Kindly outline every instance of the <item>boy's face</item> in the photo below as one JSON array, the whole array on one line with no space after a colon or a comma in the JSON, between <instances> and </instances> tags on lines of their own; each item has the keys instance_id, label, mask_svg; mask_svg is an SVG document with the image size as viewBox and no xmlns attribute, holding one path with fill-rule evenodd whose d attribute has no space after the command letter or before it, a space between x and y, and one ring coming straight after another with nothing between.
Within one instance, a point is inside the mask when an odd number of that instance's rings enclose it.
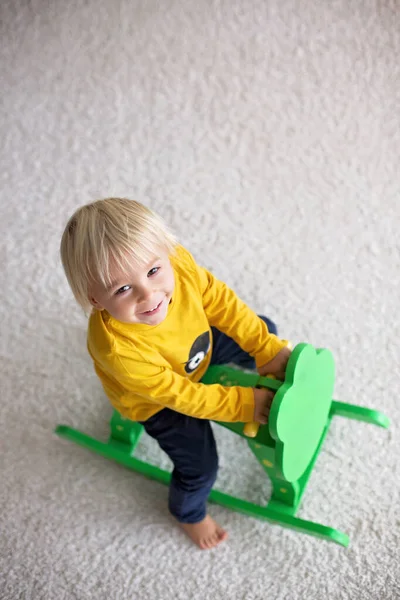
<instances>
[{"instance_id":1,"label":"boy's face","mask_svg":"<svg viewBox=\"0 0 400 600\"><path fill-rule=\"evenodd\" d=\"M105 309L112 317L120 321L130 323L147 324L152 326L160 324L167 316L168 306L174 290L174 274L167 252L161 249L154 255L154 259L144 267L132 266L127 275L117 267L112 270L113 285L108 289L99 283L93 284L90 291L90 300L93 306L99 310Z\"/></svg>"}]
</instances>

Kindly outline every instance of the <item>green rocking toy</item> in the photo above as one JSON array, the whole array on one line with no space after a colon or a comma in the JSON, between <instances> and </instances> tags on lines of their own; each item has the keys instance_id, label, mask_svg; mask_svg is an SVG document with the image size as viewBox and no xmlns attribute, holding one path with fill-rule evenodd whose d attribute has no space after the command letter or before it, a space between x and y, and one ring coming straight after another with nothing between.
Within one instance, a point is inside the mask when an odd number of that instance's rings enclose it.
<instances>
[{"instance_id":1,"label":"green rocking toy","mask_svg":"<svg viewBox=\"0 0 400 600\"><path fill-rule=\"evenodd\" d=\"M275 392L267 425L219 422L219 424L246 438L250 448L271 480L273 491L267 506L262 506L239 499L213 489L208 499L231 509L346 546L349 544L349 537L336 529L299 518L295 515L333 417L337 415L378 425L385 428L389 428L389 419L379 411L340 402L332 399L335 374L334 361L331 352L325 349L316 349L311 345L303 343L297 345L291 354L286 370L285 381L278 381L271 377L262 377L255 373L224 366L210 366L201 383L258 387L265 387ZM141 424L123 418L115 411L111 420L111 434L107 443L101 442L65 425L59 425L56 429L57 434L142 474L166 484L170 481L170 473L133 456L143 428Z\"/></svg>"}]
</instances>

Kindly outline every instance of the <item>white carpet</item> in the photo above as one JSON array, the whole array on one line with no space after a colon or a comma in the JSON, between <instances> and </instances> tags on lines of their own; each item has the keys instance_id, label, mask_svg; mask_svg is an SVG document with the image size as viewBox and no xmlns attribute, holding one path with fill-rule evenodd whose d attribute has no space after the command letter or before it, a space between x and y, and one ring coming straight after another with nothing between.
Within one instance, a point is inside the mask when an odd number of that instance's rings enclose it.
<instances>
[{"instance_id":1,"label":"white carpet","mask_svg":"<svg viewBox=\"0 0 400 600\"><path fill-rule=\"evenodd\" d=\"M400 4L394 0L317 2L288 0L88 1L3 0L1 4L1 275L1 383L0 600L151 600L226 599L254 600L339 599L388 600L400 598L399 436L400 156ZM284 337L332 349L337 363L336 398L382 410L393 420L390 431L340 418L335 419L298 515L348 532L352 545L347 549L213 506L212 513L230 532L230 541L210 553L197 550L173 524L166 511L167 489L54 436L56 423L68 423L104 440L111 410L94 373L85 346L85 320L69 292L58 257L59 238L67 218L79 204L113 194L142 200L161 213L200 262L233 287L254 308L276 320ZM217 428L222 463L218 486L262 502L270 490L243 442ZM142 442L141 454L163 460L149 441Z\"/></svg>"}]
</instances>

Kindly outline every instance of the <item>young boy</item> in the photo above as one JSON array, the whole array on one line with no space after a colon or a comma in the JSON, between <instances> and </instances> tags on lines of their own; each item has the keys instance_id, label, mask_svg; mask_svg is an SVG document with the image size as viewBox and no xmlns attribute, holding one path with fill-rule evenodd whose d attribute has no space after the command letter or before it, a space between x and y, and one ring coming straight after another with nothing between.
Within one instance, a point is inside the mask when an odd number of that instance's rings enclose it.
<instances>
[{"instance_id":1,"label":"young boy","mask_svg":"<svg viewBox=\"0 0 400 600\"><path fill-rule=\"evenodd\" d=\"M260 375L271 374L282 379L290 353L286 342L277 338L275 325L265 317L259 317L249 308L223 283L197 264L189 252L177 243L160 218L138 202L125 199L109 198L86 205L76 211L67 224L61 242L61 256L67 278L77 301L86 310L91 310L88 328L88 349L104 389L113 406L125 417L143 423L148 434L155 438L174 464L169 494L169 510L193 541L201 548L211 548L227 538L227 534L206 512L206 501L216 478L218 463L215 441L209 420L266 423L273 393L264 389L199 384L209 365L233 362L245 368L257 368Z\"/></svg>"}]
</instances>

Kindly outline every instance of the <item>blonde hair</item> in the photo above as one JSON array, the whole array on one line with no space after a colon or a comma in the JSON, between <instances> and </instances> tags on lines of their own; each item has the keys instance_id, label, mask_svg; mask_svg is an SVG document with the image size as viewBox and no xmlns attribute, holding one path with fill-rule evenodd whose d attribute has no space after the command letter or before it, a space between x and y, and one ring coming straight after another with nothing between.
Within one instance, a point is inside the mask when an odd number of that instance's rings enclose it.
<instances>
[{"instance_id":1,"label":"blonde hair","mask_svg":"<svg viewBox=\"0 0 400 600\"><path fill-rule=\"evenodd\" d=\"M111 284L112 278L110 271L110 263L124 270L133 264L140 265L149 264L157 250L164 249L171 254L178 243L161 218L139 202L122 198L107 198L86 205L78 209L68 221L61 239L60 251L63 267L70 286L77 301L85 311L90 311L89 289L92 282L100 282L106 287Z\"/></svg>"}]
</instances>

